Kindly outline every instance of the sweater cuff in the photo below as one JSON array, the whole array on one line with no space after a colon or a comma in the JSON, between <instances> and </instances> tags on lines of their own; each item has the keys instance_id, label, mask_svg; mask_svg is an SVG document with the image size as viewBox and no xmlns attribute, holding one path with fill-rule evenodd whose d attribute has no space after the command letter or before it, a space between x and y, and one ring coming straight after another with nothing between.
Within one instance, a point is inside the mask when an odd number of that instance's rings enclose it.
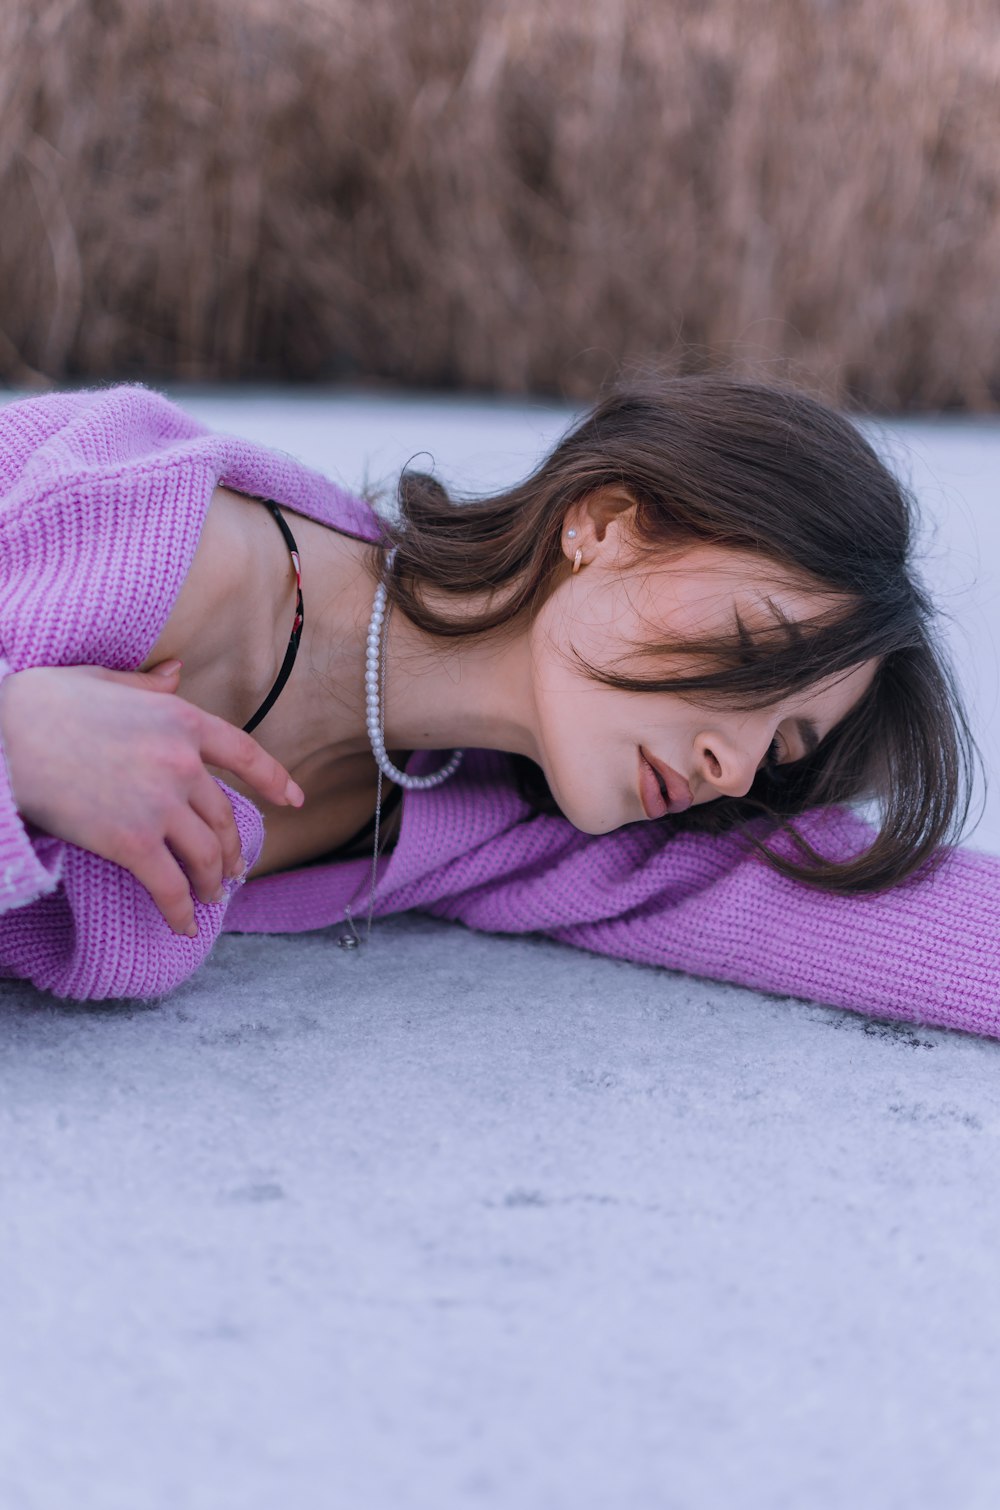
<instances>
[{"instance_id":1,"label":"sweater cuff","mask_svg":"<svg viewBox=\"0 0 1000 1510\"><path fill-rule=\"evenodd\" d=\"M17 809L12 790L4 746L0 738L0 914L28 904L56 889L61 879L64 847L60 840L36 832L34 843ZM0 685L13 669L5 660L0 659Z\"/></svg>"}]
</instances>

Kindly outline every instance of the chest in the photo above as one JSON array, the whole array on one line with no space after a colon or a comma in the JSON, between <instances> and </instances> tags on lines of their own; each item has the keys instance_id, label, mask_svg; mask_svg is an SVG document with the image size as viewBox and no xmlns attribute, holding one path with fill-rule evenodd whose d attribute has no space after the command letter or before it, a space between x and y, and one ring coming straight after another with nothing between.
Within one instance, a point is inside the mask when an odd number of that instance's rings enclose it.
<instances>
[{"instance_id":1,"label":"chest","mask_svg":"<svg viewBox=\"0 0 1000 1510\"><path fill-rule=\"evenodd\" d=\"M371 826L376 807L377 787L371 756L331 760L316 757L293 772L307 799L301 809L273 807L247 791L264 813L266 841L252 876L269 874L336 855L343 858L369 855L373 835ZM383 782L382 795L384 822L381 826L380 849L391 848L396 836L401 815L400 795L390 783ZM228 783L242 790L241 784L226 776Z\"/></svg>"},{"instance_id":2,"label":"chest","mask_svg":"<svg viewBox=\"0 0 1000 1510\"><path fill-rule=\"evenodd\" d=\"M359 555L367 547L296 515L293 520L302 566L307 625L288 678L272 708L253 733L257 742L286 768L302 788L307 799L301 809L271 807L227 772L214 772L264 809L266 844L253 874L265 874L307 863L343 849L373 817L376 800L376 769L366 741L356 736L364 722L363 635L351 632L353 616L363 615L370 592ZM145 665L175 656L184 663L179 695L240 728L266 695L284 655L293 618L295 577L286 543L260 503L219 488L213 496L195 559L165 628ZM346 633L338 619L346 603ZM352 593L359 594L359 607L349 608Z\"/></svg>"}]
</instances>

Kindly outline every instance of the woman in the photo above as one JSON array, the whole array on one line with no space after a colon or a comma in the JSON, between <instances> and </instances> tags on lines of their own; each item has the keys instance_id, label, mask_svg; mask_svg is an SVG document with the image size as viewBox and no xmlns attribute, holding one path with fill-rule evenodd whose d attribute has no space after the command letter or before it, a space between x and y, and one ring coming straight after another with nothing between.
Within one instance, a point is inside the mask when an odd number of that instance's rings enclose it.
<instances>
[{"instance_id":1,"label":"woman","mask_svg":"<svg viewBox=\"0 0 1000 1510\"><path fill-rule=\"evenodd\" d=\"M573 430L527 482L496 499L456 506L430 478L405 476L395 526L288 458L204 431L158 395L137 387L29 400L0 410L2 513L0 725L10 789L0 796L0 968L65 996L161 995L203 961L221 929L284 931L347 922L413 906L498 931L539 931L588 948L863 1010L1000 1033L998 862L941 848L962 822L970 741L931 634L929 606L909 573L909 506L895 481L851 425L804 396L716 379L689 379L613 394ZM862 794L882 799L877 835L837 805Z\"/></svg>"}]
</instances>

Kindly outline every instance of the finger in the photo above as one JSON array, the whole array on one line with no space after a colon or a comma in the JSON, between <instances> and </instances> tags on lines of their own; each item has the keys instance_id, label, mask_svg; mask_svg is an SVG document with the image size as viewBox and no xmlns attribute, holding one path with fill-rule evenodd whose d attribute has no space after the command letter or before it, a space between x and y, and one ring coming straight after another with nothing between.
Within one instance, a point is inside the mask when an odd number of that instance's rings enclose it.
<instances>
[{"instance_id":1,"label":"finger","mask_svg":"<svg viewBox=\"0 0 1000 1510\"><path fill-rule=\"evenodd\" d=\"M202 714L200 752L205 762L235 775L266 800L281 805L302 806L304 794L282 765L270 755L246 732L211 714Z\"/></svg>"},{"instance_id":2,"label":"finger","mask_svg":"<svg viewBox=\"0 0 1000 1510\"><path fill-rule=\"evenodd\" d=\"M217 782L205 771L192 790L189 801L192 808L212 830L218 839L221 851L223 874L230 877L241 875L245 869L239 832L231 803Z\"/></svg>"},{"instance_id":3,"label":"finger","mask_svg":"<svg viewBox=\"0 0 1000 1510\"><path fill-rule=\"evenodd\" d=\"M146 679L146 685L152 686L158 689L164 685L178 684L183 665L181 661L175 658L171 658L160 662L143 671L136 673Z\"/></svg>"},{"instance_id":4,"label":"finger","mask_svg":"<svg viewBox=\"0 0 1000 1510\"><path fill-rule=\"evenodd\" d=\"M173 693L177 691L180 681L181 661L171 660L162 662L146 671L120 671L96 667L91 669L100 679L142 690Z\"/></svg>"},{"instance_id":5,"label":"finger","mask_svg":"<svg viewBox=\"0 0 1000 1510\"><path fill-rule=\"evenodd\" d=\"M132 872L149 893L158 910L175 933L193 937L197 935L193 901L189 882L176 859L162 843L147 851L139 865L132 867Z\"/></svg>"},{"instance_id":6,"label":"finger","mask_svg":"<svg viewBox=\"0 0 1000 1510\"><path fill-rule=\"evenodd\" d=\"M166 837L168 845L186 873L191 888L202 903L219 902L225 897L222 882L222 849L217 835L201 817L190 808L184 808L175 815Z\"/></svg>"}]
</instances>

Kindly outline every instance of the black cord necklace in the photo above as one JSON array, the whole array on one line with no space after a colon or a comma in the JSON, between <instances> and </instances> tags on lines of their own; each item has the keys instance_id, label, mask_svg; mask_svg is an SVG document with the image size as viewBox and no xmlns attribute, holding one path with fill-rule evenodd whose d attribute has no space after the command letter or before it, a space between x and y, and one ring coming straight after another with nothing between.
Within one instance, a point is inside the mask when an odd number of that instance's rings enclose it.
<instances>
[{"instance_id":1,"label":"black cord necklace","mask_svg":"<svg viewBox=\"0 0 1000 1510\"><path fill-rule=\"evenodd\" d=\"M268 498L260 500L273 516L288 547L296 578L296 602L294 619L290 637L283 661L276 678L266 697L251 718L244 726L244 730L249 733L262 721L276 701L287 681L293 667L301 638L304 620L304 611L299 553L294 537L277 504Z\"/></svg>"}]
</instances>

